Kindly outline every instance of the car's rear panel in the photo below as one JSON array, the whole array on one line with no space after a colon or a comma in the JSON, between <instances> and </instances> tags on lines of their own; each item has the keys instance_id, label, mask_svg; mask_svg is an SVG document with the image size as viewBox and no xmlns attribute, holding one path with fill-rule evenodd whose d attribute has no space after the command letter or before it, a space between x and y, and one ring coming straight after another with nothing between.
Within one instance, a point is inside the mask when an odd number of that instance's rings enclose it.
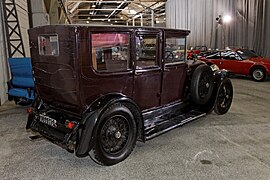
<instances>
[{"instance_id":1,"label":"car's rear panel","mask_svg":"<svg viewBox=\"0 0 270 180\"><path fill-rule=\"evenodd\" d=\"M79 105L78 75L76 57L75 58L76 52L76 40L75 27L69 26L44 26L31 29L29 31L31 51L32 63L35 81L35 86L37 94L44 102L57 108L62 109L76 113L79 113L80 110Z\"/></svg>"}]
</instances>

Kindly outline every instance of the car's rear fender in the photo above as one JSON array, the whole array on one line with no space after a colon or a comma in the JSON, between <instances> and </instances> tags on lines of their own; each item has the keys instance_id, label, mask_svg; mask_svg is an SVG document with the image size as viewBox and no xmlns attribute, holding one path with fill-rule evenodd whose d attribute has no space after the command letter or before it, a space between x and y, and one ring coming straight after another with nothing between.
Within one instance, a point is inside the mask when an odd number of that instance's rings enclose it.
<instances>
[{"instance_id":1,"label":"car's rear fender","mask_svg":"<svg viewBox=\"0 0 270 180\"><path fill-rule=\"evenodd\" d=\"M264 66L264 65L259 64L255 64L250 68L249 73L249 75L251 75L253 70L255 69L253 68L263 68L266 72L269 77L270 75L270 64L269 67Z\"/></svg>"},{"instance_id":2,"label":"car's rear fender","mask_svg":"<svg viewBox=\"0 0 270 180\"><path fill-rule=\"evenodd\" d=\"M88 109L85 113L85 117L83 119L81 123L84 126L81 130L79 139L78 144L76 147L76 156L80 157L84 157L88 155L89 151L92 149L95 138L96 137L95 128L100 118L100 117L107 108L111 105L115 103L122 103L126 106L128 107L135 117L137 123L138 131L138 137L139 141L144 139L143 128L143 120L140 109L139 108L135 102L131 99L123 95L124 94L114 93L116 94L111 94L105 95L99 98L90 105Z\"/></svg>"}]
</instances>

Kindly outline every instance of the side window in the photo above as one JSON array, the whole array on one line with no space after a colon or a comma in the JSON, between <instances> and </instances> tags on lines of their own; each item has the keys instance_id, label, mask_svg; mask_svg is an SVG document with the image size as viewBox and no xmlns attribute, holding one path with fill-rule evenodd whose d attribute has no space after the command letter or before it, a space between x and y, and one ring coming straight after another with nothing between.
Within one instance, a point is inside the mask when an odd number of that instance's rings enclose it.
<instances>
[{"instance_id":1,"label":"side window","mask_svg":"<svg viewBox=\"0 0 270 180\"><path fill-rule=\"evenodd\" d=\"M58 35L40 35L38 38L39 50L39 54L42 55L47 55L58 56L59 54L59 48Z\"/></svg>"},{"instance_id":2,"label":"side window","mask_svg":"<svg viewBox=\"0 0 270 180\"><path fill-rule=\"evenodd\" d=\"M136 69L141 69L153 67L157 67L158 65L157 61L158 45L158 36L156 35L137 35L136 38Z\"/></svg>"},{"instance_id":3,"label":"side window","mask_svg":"<svg viewBox=\"0 0 270 180\"><path fill-rule=\"evenodd\" d=\"M94 69L100 72L112 72L125 71L130 69L130 37L128 33L93 33L92 35L91 33L92 51L92 64Z\"/></svg>"},{"instance_id":4,"label":"side window","mask_svg":"<svg viewBox=\"0 0 270 180\"><path fill-rule=\"evenodd\" d=\"M221 52L215 52L217 53L213 53L206 56L206 59L220 59L221 58L220 53Z\"/></svg>"},{"instance_id":5,"label":"side window","mask_svg":"<svg viewBox=\"0 0 270 180\"><path fill-rule=\"evenodd\" d=\"M165 53L165 64L180 62L183 62L185 59L186 50L185 43L186 39L184 38L178 38L172 37L174 38L166 38Z\"/></svg>"},{"instance_id":6,"label":"side window","mask_svg":"<svg viewBox=\"0 0 270 180\"><path fill-rule=\"evenodd\" d=\"M223 55L223 59L230 60L241 60L241 58L236 54L238 53L232 52L227 52L229 53L224 53Z\"/></svg>"}]
</instances>

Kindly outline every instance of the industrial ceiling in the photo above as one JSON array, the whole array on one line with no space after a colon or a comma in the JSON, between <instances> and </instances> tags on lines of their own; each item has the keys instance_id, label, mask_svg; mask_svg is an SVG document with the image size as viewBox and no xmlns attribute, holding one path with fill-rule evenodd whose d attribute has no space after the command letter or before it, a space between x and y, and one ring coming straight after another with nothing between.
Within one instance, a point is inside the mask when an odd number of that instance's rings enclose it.
<instances>
[{"instance_id":1,"label":"industrial ceiling","mask_svg":"<svg viewBox=\"0 0 270 180\"><path fill-rule=\"evenodd\" d=\"M65 12L67 17L71 23L91 23L121 25L138 25L149 26L153 24L161 24L165 22L165 6L166 0L159 0L161 1L153 0L114 0L116 1L108 0L61 0L57 0L61 2L66 12Z\"/></svg>"}]
</instances>

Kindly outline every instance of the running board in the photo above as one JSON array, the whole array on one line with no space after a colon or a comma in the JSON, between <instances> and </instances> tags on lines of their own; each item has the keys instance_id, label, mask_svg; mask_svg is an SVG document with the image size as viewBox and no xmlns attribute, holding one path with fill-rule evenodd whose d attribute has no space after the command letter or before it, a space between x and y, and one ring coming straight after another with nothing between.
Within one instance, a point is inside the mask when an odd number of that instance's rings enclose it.
<instances>
[{"instance_id":1,"label":"running board","mask_svg":"<svg viewBox=\"0 0 270 180\"><path fill-rule=\"evenodd\" d=\"M167 113L164 113L164 108L163 110L162 110L164 114L157 116L154 117L150 119L149 114L149 113L145 114L144 115L144 120L145 118L144 124L145 140L149 140L162 134L187 123L197 119L205 116L207 114L206 113L195 110L195 108L188 105L180 104L178 104L173 107L166 107L165 109L168 110ZM170 110L172 109L171 108L175 110L171 111ZM151 112L152 115L154 113L152 112Z\"/></svg>"}]
</instances>

